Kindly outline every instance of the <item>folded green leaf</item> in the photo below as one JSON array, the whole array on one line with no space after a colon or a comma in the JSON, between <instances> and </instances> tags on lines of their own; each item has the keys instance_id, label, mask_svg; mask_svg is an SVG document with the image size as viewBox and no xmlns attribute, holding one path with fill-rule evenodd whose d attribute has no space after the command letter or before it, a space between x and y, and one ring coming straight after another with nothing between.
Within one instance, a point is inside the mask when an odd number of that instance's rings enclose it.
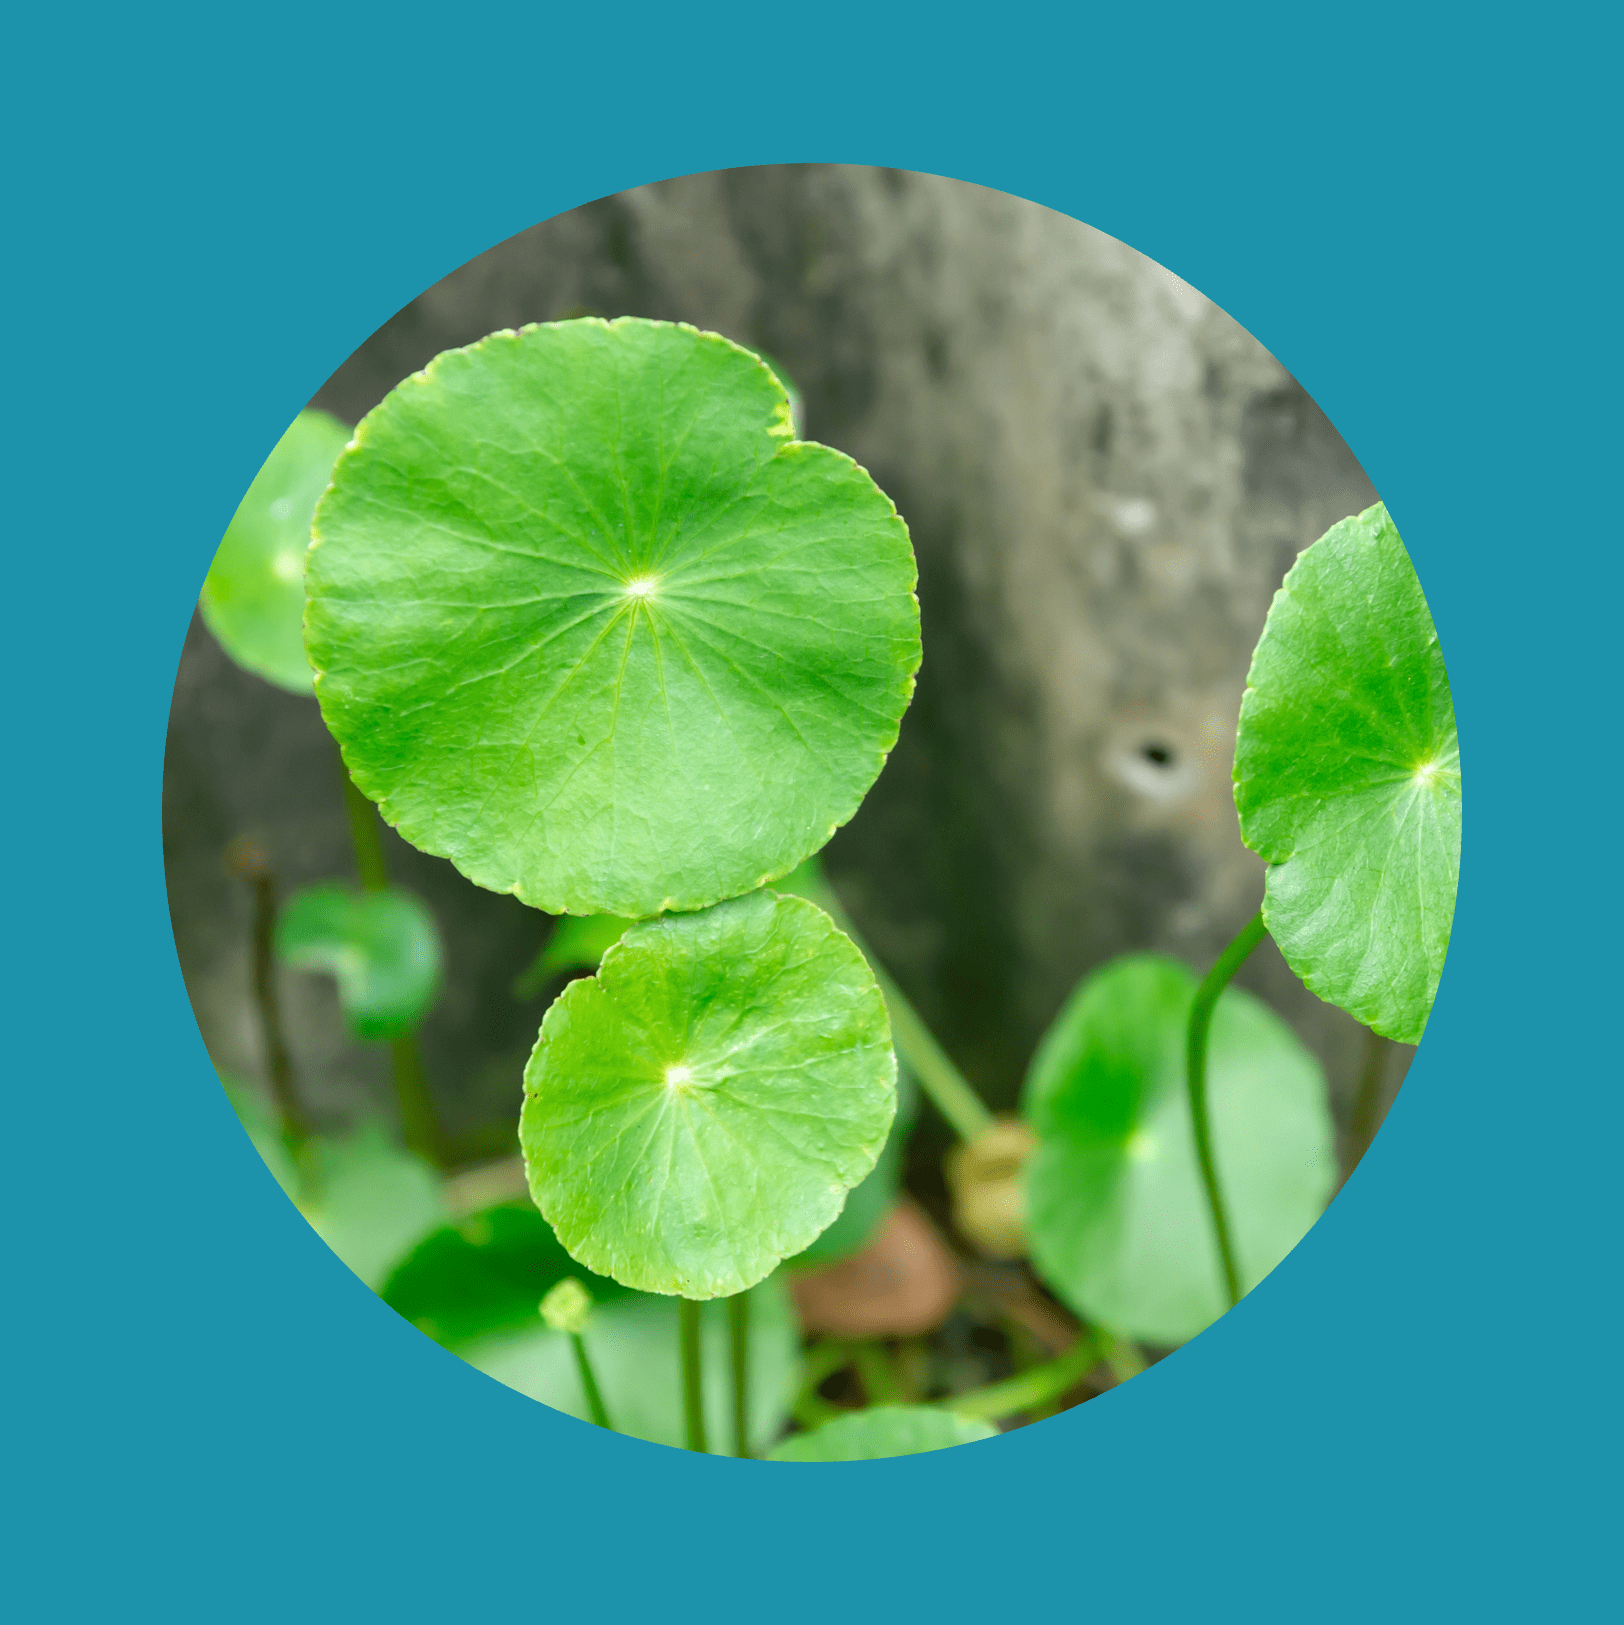
<instances>
[{"instance_id":1,"label":"folded green leaf","mask_svg":"<svg viewBox=\"0 0 1624 1625\"><path fill-rule=\"evenodd\" d=\"M874 1167L896 1111L895 1064L884 1001L865 959L822 911L800 899L760 891L700 913L668 916L636 925L605 955L597 978L572 982L548 1012L526 1073L520 1134L533 1198L573 1258L638 1290L706 1298L743 1291L814 1240L837 1216L849 1190Z\"/></svg>"},{"instance_id":2,"label":"folded green leaf","mask_svg":"<svg viewBox=\"0 0 1624 1625\"><path fill-rule=\"evenodd\" d=\"M450 859L475 882L551 912L635 917L705 906L781 877L852 815L895 742L920 656L915 564L905 525L867 474L842 453L794 439L784 388L759 358L720 337L677 325L630 318L549 323L445 353L390 394L360 425L315 515L306 640L323 714L358 785L410 842Z\"/></svg>"},{"instance_id":3,"label":"folded green leaf","mask_svg":"<svg viewBox=\"0 0 1624 1625\"><path fill-rule=\"evenodd\" d=\"M831 1462L879 1459L938 1450L997 1436L997 1429L984 1422L967 1419L932 1406L882 1406L832 1420L814 1430L787 1438L769 1453L767 1460L785 1462Z\"/></svg>"},{"instance_id":4,"label":"folded green leaf","mask_svg":"<svg viewBox=\"0 0 1624 1625\"><path fill-rule=\"evenodd\" d=\"M349 440L351 430L320 411L304 411L289 427L255 478L237 510L214 557L199 600L204 622L234 662L279 686L303 695L312 692L312 675L303 645L304 573L313 509L330 479L334 461Z\"/></svg>"},{"instance_id":5,"label":"folded green leaf","mask_svg":"<svg viewBox=\"0 0 1624 1625\"><path fill-rule=\"evenodd\" d=\"M297 891L289 900L279 919L275 952L292 969L327 971L337 979L341 1005L352 1032L363 1041L382 1042L406 1035L418 1027L437 1001L442 985L443 955L436 925L428 908L411 893L395 888L363 893L333 883Z\"/></svg>"},{"instance_id":6,"label":"folded green leaf","mask_svg":"<svg viewBox=\"0 0 1624 1625\"><path fill-rule=\"evenodd\" d=\"M1339 523L1299 557L1275 599L1250 669L1234 763L1235 796L1243 838L1269 865L1263 919L1287 961L1312 991L1388 1037L1413 1044L1421 1038L1441 975L1454 911L1461 835L1461 784L1456 730L1448 680L1433 623L1411 562L1383 505Z\"/></svg>"},{"instance_id":7,"label":"folded green leaf","mask_svg":"<svg viewBox=\"0 0 1624 1625\"><path fill-rule=\"evenodd\" d=\"M1084 1319L1135 1339L1171 1346L1195 1336L1227 1308L1212 1225L1195 1156L1184 1070L1186 1026L1197 980L1184 965L1158 955L1119 958L1084 981L1057 1018L1033 1059L1022 1106L1040 1144L1024 1171L1032 1262L1049 1285ZM1227 1201L1242 1286L1247 1291L1272 1270L1311 1227L1329 1196L1335 1179L1334 1141L1320 1066L1280 1019L1253 997L1231 986L1219 998L1210 1033L1208 1094L1215 1159Z\"/></svg>"}]
</instances>

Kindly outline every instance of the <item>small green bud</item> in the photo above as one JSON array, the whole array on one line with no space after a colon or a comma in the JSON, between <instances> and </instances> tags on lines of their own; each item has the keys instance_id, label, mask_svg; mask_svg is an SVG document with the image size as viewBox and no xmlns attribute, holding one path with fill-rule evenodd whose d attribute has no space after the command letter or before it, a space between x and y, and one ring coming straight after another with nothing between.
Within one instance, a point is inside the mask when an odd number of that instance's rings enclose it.
<instances>
[{"instance_id":1,"label":"small green bud","mask_svg":"<svg viewBox=\"0 0 1624 1625\"><path fill-rule=\"evenodd\" d=\"M555 1285L542 1300L538 1312L552 1330L579 1334L584 1330L593 1306L593 1300L588 1290L576 1277L566 1277Z\"/></svg>"}]
</instances>

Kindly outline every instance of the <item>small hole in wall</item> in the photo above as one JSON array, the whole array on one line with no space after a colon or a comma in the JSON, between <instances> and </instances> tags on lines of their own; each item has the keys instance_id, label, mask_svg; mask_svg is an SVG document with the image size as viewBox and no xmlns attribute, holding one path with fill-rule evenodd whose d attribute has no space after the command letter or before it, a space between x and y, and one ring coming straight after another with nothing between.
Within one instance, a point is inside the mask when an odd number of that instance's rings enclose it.
<instances>
[{"instance_id":1,"label":"small hole in wall","mask_svg":"<svg viewBox=\"0 0 1624 1625\"><path fill-rule=\"evenodd\" d=\"M1176 762L1176 753L1172 747L1159 741L1150 741L1141 746L1140 753L1145 760L1160 768L1171 768Z\"/></svg>"}]
</instances>

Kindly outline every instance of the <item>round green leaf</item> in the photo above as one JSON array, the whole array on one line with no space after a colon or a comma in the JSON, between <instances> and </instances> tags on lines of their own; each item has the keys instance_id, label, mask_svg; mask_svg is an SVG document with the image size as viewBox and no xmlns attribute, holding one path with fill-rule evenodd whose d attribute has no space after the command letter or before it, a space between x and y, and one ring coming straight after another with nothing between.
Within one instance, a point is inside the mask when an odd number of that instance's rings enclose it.
<instances>
[{"instance_id":1,"label":"round green leaf","mask_svg":"<svg viewBox=\"0 0 1624 1625\"><path fill-rule=\"evenodd\" d=\"M520 1137L533 1198L572 1257L638 1290L704 1299L743 1291L814 1240L837 1216L849 1188L870 1173L896 1112L895 1064L884 1000L861 953L821 910L801 899L760 891L699 913L667 916L637 924L605 955L597 977L574 981L548 1011L526 1073Z\"/></svg>"},{"instance_id":2,"label":"round green leaf","mask_svg":"<svg viewBox=\"0 0 1624 1625\"><path fill-rule=\"evenodd\" d=\"M411 893L394 888L375 892L357 892L340 885L324 884L294 893L280 915L276 940L277 957L292 969L327 971L336 978L345 1019L356 1037L369 1042L387 1041L414 1031L432 1009L442 987L443 955L436 925L429 909Z\"/></svg>"},{"instance_id":3,"label":"round green leaf","mask_svg":"<svg viewBox=\"0 0 1624 1625\"><path fill-rule=\"evenodd\" d=\"M899 1061L897 1076L898 1108L883 1150L872 1172L850 1191L838 1217L807 1247L788 1262L788 1267L796 1270L826 1267L859 1251L872 1239L896 1201L901 1184L906 1144L915 1114L918 1093L910 1075Z\"/></svg>"},{"instance_id":4,"label":"round green leaf","mask_svg":"<svg viewBox=\"0 0 1624 1625\"><path fill-rule=\"evenodd\" d=\"M866 473L840 452L794 439L784 389L759 358L720 337L677 325L628 318L543 324L441 354L364 419L314 517L306 638L323 714L358 785L410 842L449 859L475 882L551 912L639 917L709 905L785 874L853 814L895 742L920 656L915 562L905 526Z\"/></svg>"},{"instance_id":5,"label":"round green leaf","mask_svg":"<svg viewBox=\"0 0 1624 1625\"><path fill-rule=\"evenodd\" d=\"M251 484L221 542L203 586L199 604L206 625L234 662L279 686L304 695L312 691L312 675L303 644L304 574L313 510L331 475L335 459L350 439L351 430L322 412L305 410L289 427Z\"/></svg>"},{"instance_id":6,"label":"round green leaf","mask_svg":"<svg viewBox=\"0 0 1624 1625\"><path fill-rule=\"evenodd\" d=\"M1226 1305L1219 1259L1194 1148L1185 1075L1186 1024L1197 981L1185 965L1147 954L1118 959L1084 981L1043 1039L1028 1077L1022 1106L1040 1144L1024 1172L1031 1259L1050 1286L1084 1318L1130 1337L1167 1346L1189 1340L1219 1316ZM1334 1144L1322 1070L1285 1024L1261 1002L1231 986L1218 999L1209 1039L1208 1098L1214 1153L1245 1291L1270 1272L1310 1228L1329 1198L1335 1178Z\"/></svg>"},{"instance_id":7,"label":"round green leaf","mask_svg":"<svg viewBox=\"0 0 1624 1625\"><path fill-rule=\"evenodd\" d=\"M881 1406L831 1420L812 1431L787 1438L769 1453L769 1461L834 1462L877 1459L934 1451L997 1436L998 1430L986 1423L961 1417L931 1406Z\"/></svg>"},{"instance_id":8,"label":"round green leaf","mask_svg":"<svg viewBox=\"0 0 1624 1625\"><path fill-rule=\"evenodd\" d=\"M680 1448L685 1441L679 1349L678 1306L674 1298L626 1292L595 1307L582 1336L614 1430L648 1441ZM764 1449L785 1427L800 1373L800 1333L788 1292L775 1276L755 1287L750 1294L747 1424L753 1451ZM545 1328L532 1305L533 1331L479 1340L456 1350L471 1366L531 1398L585 1421L590 1419L569 1336ZM733 1435L729 1327L724 1303L705 1303L701 1313L701 1370L707 1437L715 1454L730 1454Z\"/></svg>"},{"instance_id":9,"label":"round green leaf","mask_svg":"<svg viewBox=\"0 0 1624 1625\"><path fill-rule=\"evenodd\" d=\"M1263 919L1288 963L1311 990L1386 1036L1409 1043L1419 1042L1438 986L1452 925L1461 837L1461 784L1456 729L1447 676L1433 623L1410 560L1383 505L1337 524L1299 557L1274 600L1250 669L1234 763L1235 796L1244 841L1269 864Z\"/></svg>"},{"instance_id":10,"label":"round green leaf","mask_svg":"<svg viewBox=\"0 0 1624 1625\"><path fill-rule=\"evenodd\" d=\"M539 1301L563 1278L582 1274L536 1209L528 1204L499 1204L433 1231L397 1264L379 1293L391 1308L434 1340L455 1351L472 1340L510 1332L535 1330ZM585 1283L598 1305L624 1294L626 1289L606 1278L591 1275Z\"/></svg>"}]
</instances>

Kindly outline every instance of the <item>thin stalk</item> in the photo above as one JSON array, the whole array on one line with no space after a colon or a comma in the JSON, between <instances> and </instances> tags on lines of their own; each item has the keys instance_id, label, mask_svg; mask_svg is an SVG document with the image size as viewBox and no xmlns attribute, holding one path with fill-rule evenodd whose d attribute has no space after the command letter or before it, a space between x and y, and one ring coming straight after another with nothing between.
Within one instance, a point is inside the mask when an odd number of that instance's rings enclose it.
<instances>
[{"instance_id":1,"label":"thin stalk","mask_svg":"<svg viewBox=\"0 0 1624 1625\"><path fill-rule=\"evenodd\" d=\"M901 1404L904 1394L900 1377L884 1345L873 1340L863 1340L854 1344L854 1363L869 1406Z\"/></svg>"},{"instance_id":2,"label":"thin stalk","mask_svg":"<svg viewBox=\"0 0 1624 1625\"><path fill-rule=\"evenodd\" d=\"M249 838L238 838L227 848L226 861L229 871L250 887L253 899L252 947L252 986L264 1047L268 1080L281 1118L284 1140L296 1162L301 1161L303 1148L312 1131L298 1094L291 1061L282 1030L276 974L274 947L278 910L275 879L262 849Z\"/></svg>"},{"instance_id":3,"label":"thin stalk","mask_svg":"<svg viewBox=\"0 0 1624 1625\"><path fill-rule=\"evenodd\" d=\"M1115 1381L1119 1385L1140 1374L1148 1368L1147 1363L1137 1346L1112 1334L1097 1330L1095 1334L1098 1341L1101 1354Z\"/></svg>"},{"instance_id":4,"label":"thin stalk","mask_svg":"<svg viewBox=\"0 0 1624 1625\"><path fill-rule=\"evenodd\" d=\"M605 1430L614 1431L611 1424L585 1348L583 1337L578 1333L572 1333L571 1337L580 1380L586 1399L591 1419L594 1424Z\"/></svg>"},{"instance_id":5,"label":"thin stalk","mask_svg":"<svg viewBox=\"0 0 1624 1625\"><path fill-rule=\"evenodd\" d=\"M827 881L819 880L806 888L810 900L817 902L853 941L870 964L887 1004L896 1051L917 1079L923 1091L962 1140L970 1143L994 1124L994 1117L931 1033L904 994L890 978L858 932Z\"/></svg>"},{"instance_id":6,"label":"thin stalk","mask_svg":"<svg viewBox=\"0 0 1624 1625\"><path fill-rule=\"evenodd\" d=\"M443 1169L448 1160L447 1148L415 1034L407 1034L391 1041L393 1079L403 1134L407 1147ZM379 830L379 821L373 804L358 790L341 758L339 764L362 890L369 892L386 890L390 882Z\"/></svg>"},{"instance_id":7,"label":"thin stalk","mask_svg":"<svg viewBox=\"0 0 1624 1625\"><path fill-rule=\"evenodd\" d=\"M803 1357L802 1386L792 1410L795 1420L808 1430L845 1413L844 1409L823 1398L818 1391L822 1383L853 1361L853 1346L843 1339L823 1338L808 1347Z\"/></svg>"},{"instance_id":8,"label":"thin stalk","mask_svg":"<svg viewBox=\"0 0 1624 1625\"><path fill-rule=\"evenodd\" d=\"M731 1362L734 1454L742 1460L749 1457L748 1403L749 1303L748 1293L739 1293L727 1299Z\"/></svg>"},{"instance_id":9,"label":"thin stalk","mask_svg":"<svg viewBox=\"0 0 1624 1625\"><path fill-rule=\"evenodd\" d=\"M378 822L374 805L358 790L341 758L340 769L362 888L366 891L381 891L387 889L389 882L387 866L378 829Z\"/></svg>"},{"instance_id":10,"label":"thin stalk","mask_svg":"<svg viewBox=\"0 0 1624 1625\"><path fill-rule=\"evenodd\" d=\"M1196 992L1189 1018L1187 1056L1187 1082L1198 1159L1210 1209L1225 1286L1232 1307L1239 1302L1241 1291L1225 1208L1212 1150L1206 1094L1206 1069L1211 1020L1218 998L1238 969L1266 934L1261 909L1242 929L1221 955Z\"/></svg>"},{"instance_id":11,"label":"thin stalk","mask_svg":"<svg viewBox=\"0 0 1624 1625\"><path fill-rule=\"evenodd\" d=\"M1052 1403L1077 1384L1100 1359L1100 1350L1092 1333L1085 1328L1065 1354L1005 1380L944 1399L943 1407L960 1416L991 1422L1007 1416L1032 1412Z\"/></svg>"},{"instance_id":12,"label":"thin stalk","mask_svg":"<svg viewBox=\"0 0 1624 1625\"><path fill-rule=\"evenodd\" d=\"M695 1300L679 1297L679 1326L686 1448L697 1453L707 1453L701 1365L701 1304Z\"/></svg>"}]
</instances>

